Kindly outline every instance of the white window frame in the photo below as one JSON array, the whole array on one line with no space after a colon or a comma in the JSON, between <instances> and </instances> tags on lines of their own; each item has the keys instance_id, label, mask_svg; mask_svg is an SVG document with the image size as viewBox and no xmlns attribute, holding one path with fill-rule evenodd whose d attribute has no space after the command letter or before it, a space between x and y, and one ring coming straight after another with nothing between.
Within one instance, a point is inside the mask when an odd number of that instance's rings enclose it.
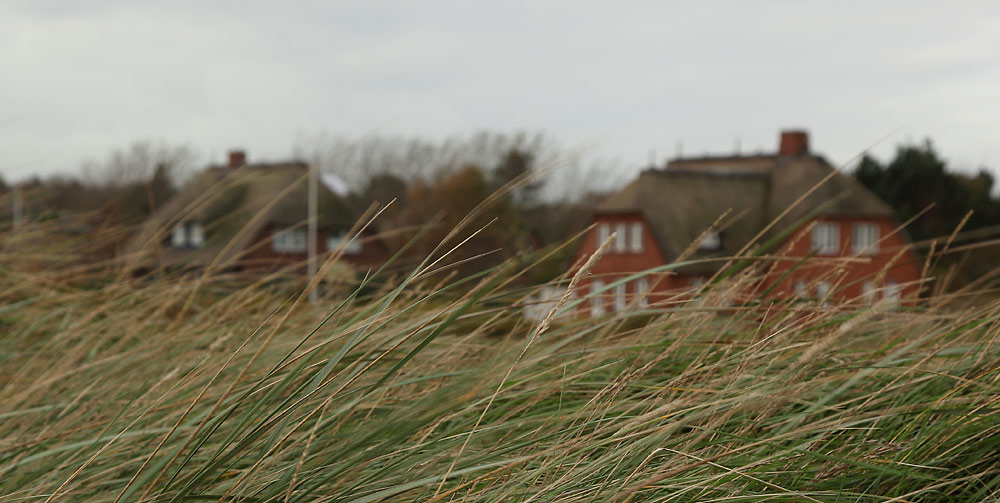
<instances>
[{"instance_id":1,"label":"white window frame","mask_svg":"<svg viewBox=\"0 0 1000 503\"><path fill-rule=\"evenodd\" d=\"M698 250L717 250L721 248L721 235L716 230L710 230L704 233L698 244Z\"/></svg>"},{"instance_id":2,"label":"white window frame","mask_svg":"<svg viewBox=\"0 0 1000 503\"><path fill-rule=\"evenodd\" d=\"M193 247L201 247L204 243L204 232L200 222L188 222L188 244Z\"/></svg>"},{"instance_id":3,"label":"white window frame","mask_svg":"<svg viewBox=\"0 0 1000 503\"><path fill-rule=\"evenodd\" d=\"M599 293L601 289L603 289L605 285L603 280L599 279L593 279L591 282L591 297L590 301L591 309L591 316L594 317L604 315L606 311L605 301L603 294Z\"/></svg>"},{"instance_id":4,"label":"white window frame","mask_svg":"<svg viewBox=\"0 0 1000 503\"><path fill-rule=\"evenodd\" d=\"M187 232L186 227L184 223L179 223L173 230L171 234L171 245L176 248L181 248L187 246Z\"/></svg>"},{"instance_id":5,"label":"white window frame","mask_svg":"<svg viewBox=\"0 0 1000 503\"><path fill-rule=\"evenodd\" d=\"M649 281L645 276L636 280L634 284L635 292L637 299L637 305L640 307L644 307L648 306L649 286Z\"/></svg>"},{"instance_id":6,"label":"white window frame","mask_svg":"<svg viewBox=\"0 0 1000 503\"><path fill-rule=\"evenodd\" d=\"M879 251L880 229L878 223L864 222L853 223L852 230L852 237L851 244L853 253L871 255Z\"/></svg>"},{"instance_id":7,"label":"white window frame","mask_svg":"<svg viewBox=\"0 0 1000 503\"><path fill-rule=\"evenodd\" d=\"M811 241L812 249L822 255L834 255L838 253L840 248L839 224L835 222L817 222L813 227L811 231Z\"/></svg>"},{"instance_id":8,"label":"white window frame","mask_svg":"<svg viewBox=\"0 0 1000 503\"><path fill-rule=\"evenodd\" d=\"M823 305L828 305L828 298L830 294L831 286L828 281L821 281L816 284L815 289L816 293L816 297L818 301L823 303Z\"/></svg>"},{"instance_id":9,"label":"white window frame","mask_svg":"<svg viewBox=\"0 0 1000 503\"><path fill-rule=\"evenodd\" d=\"M886 283L884 291L884 299L892 305L899 304L901 297L902 289L898 282L891 280Z\"/></svg>"},{"instance_id":10,"label":"white window frame","mask_svg":"<svg viewBox=\"0 0 1000 503\"><path fill-rule=\"evenodd\" d=\"M807 285L806 281L801 279L794 280L794 292L797 298L803 298L807 297Z\"/></svg>"},{"instance_id":11,"label":"white window frame","mask_svg":"<svg viewBox=\"0 0 1000 503\"><path fill-rule=\"evenodd\" d=\"M643 223L639 222L633 222L630 227L630 233L629 237L630 249L631 253L642 253L644 245L643 232Z\"/></svg>"},{"instance_id":12,"label":"white window frame","mask_svg":"<svg viewBox=\"0 0 1000 503\"><path fill-rule=\"evenodd\" d=\"M877 289L874 284L872 280L867 280L862 283L861 288L861 301L865 304L873 304L876 298L877 294Z\"/></svg>"},{"instance_id":13,"label":"white window frame","mask_svg":"<svg viewBox=\"0 0 1000 503\"><path fill-rule=\"evenodd\" d=\"M606 223L599 223L597 229L597 241L596 239L595 249L601 246L609 238L611 233L610 224Z\"/></svg>"},{"instance_id":14,"label":"white window frame","mask_svg":"<svg viewBox=\"0 0 1000 503\"><path fill-rule=\"evenodd\" d=\"M627 289L625 283L616 284L613 289L614 294L613 297L613 306L615 311L624 311L627 306Z\"/></svg>"},{"instance_id":15,"label":"white window frame","mask_svg":"<svg viewBox=\"0 0 1000 503\"><path fill-rule=\"evenodd\" d=\"M171 246L175 248L186 248L191 247L196 248L201 247L204 243L204 232L200 222L195 222L187 221L178 224L171 232Z\"/></svg>"},{"instance_id":16,"label":"white window frame","mask_svg":"<svg viewBox=\"0 0 1000 503\"><path fill-rule=\"evenodd\" d=\"M336 250L342 244L340 243L352 237L346 232L335 232L328 235L326 243L327 247L327 251L332 251ZM346 255L359 255L362 251L362 244L359 237L353 237L345 246L343 253Z\"/></svg>"},{"instance_id":17,"label":"white window frame","mask_svg":"<svg viewBox=\"0 0 1000 503\"><path fill-rule=\"evenodd\" d=\"M272 248L275 252L282 253L305 253L307 250L307 239L306 230L302 228L288 228L275 231L272 238Z\"/></svg>"},{"instance_id":18,"label":"white window frame","mask_svg":"<svg viewBox=\"0 0 1000 503\"><path fill-rule=\"evenodd\" d=\"M614 244L614 251L617 253L625 253L627 248L627 225L623 222L619 222L615 224L616 238Z\"/></svg>"}]
</instances>

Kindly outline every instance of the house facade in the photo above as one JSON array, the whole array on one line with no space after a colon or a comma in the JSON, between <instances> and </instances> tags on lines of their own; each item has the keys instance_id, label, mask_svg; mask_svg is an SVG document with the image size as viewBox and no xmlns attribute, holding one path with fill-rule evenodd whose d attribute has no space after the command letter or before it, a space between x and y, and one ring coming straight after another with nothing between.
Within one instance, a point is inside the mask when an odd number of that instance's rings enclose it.
<instances>
[{"instance_id":1,"label":"house facade","mask_svg":"<svg viewBox=\"0 0 1000 503\"><path fill-rule=\"evenodd\" d=\"M762 257L755 259L754 269L758 276L753 289L775 297L868 302L883 298L895 301L916 293L920 267L895 219L893 210L849 175L841 174L822 157L811 153L806 131L784 131L776 154L717 156L673 159L663 168L648 169L625 188L606 199L595 210L593 229L585 236L578 251L578 259L584 259L613 234L616 238L593 268L583 291L596 293L585 310L596 315L685 295L709 280L735 256L746 254L766 242L777 243ZM647 275L618 285L620 278L666 264L676 265L668 272Z\"/></svg>"},{"instance_id":2,"label":"house facade","mask_svg":"<svg viewBox=\"0 0 1000 503\"><path fill-rule=\"evenodd\" d=\"M159 269L211 269L215 271L266 272L284 269L293 272L304 271L308 255L308 166L301 161L247 164L244 152L231 152L227 165L210 167L198 175L142 225L127 247L123 258L125 267L136 273ZM373 267L384 263L388 256L386 245L370 229L353 239L350 233L357 222L358 215L345 199L321 183L317 188L317 226L316 253L321 261L330 253L342 253L340 262L361 268Z\"/></svg>"}]
</instances>

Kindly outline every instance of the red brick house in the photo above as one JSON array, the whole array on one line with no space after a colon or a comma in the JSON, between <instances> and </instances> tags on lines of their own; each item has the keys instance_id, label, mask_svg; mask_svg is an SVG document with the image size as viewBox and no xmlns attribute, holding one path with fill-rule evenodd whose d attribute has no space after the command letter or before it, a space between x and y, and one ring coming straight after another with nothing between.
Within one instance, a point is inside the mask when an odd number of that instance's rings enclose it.
<instances>
[{"instance_id":1,"label":"red brick house","mask_svg":"<svg viewBox=\"0 0 1000 503\"><path fill-rule=\"evenodd\" d=\"M138 272L160 269L200 269L211 266L217 270L253 272L273 271L281 268L304 269L307 258L308 166L302 162L263 163L247 164L243 152L231 152L228 165L210 167L197 176L143 224L126 248L123 259L128 269ZM359 216L342 197L320 182L317 193L317 254L320 260L343 243ZM388 258L388 249L371 229L346 245L341 262L364 268L380 265Z\"/></svg>"},{"instance_id":2,"label":"red brick house","mask_svg":"<svg viewBox=\"0 0 1000 503\"><path fill-rule=\"evenodd\" d=\"M595 265L583 291L597 292L624 276L678 261L691 263L665 274L646 276L612 288L590 301L589 310L596 313L624 309L630 301L643 305L701 285L727 264L725 259L792 229L790 234L768 254L775 259L760 263L757 289L773 295L869 301L881 296L893 300L915 293L920 269L904 235L898 232L893 210L849 175L837 172L824 158L809 151L807 132L799 131L783 131L777 154L720 156L674 159L661 169L648 169L622 190L603 201L596 209L593 230L586 235L578 251L578 260L587 257L614 232L617 237L605 255ZM812 254L812 258L803 265L798 262Z\"/></svg>"}]
</instances>

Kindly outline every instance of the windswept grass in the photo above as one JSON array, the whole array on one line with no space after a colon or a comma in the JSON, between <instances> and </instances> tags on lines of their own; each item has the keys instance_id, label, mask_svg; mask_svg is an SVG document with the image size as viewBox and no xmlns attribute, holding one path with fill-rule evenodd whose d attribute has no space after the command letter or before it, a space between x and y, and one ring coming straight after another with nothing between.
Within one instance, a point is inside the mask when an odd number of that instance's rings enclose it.
<instances>
[{"instance_id":1,"label":"windswept grass","mask_svg":"<svg viewBox=\"0 0 1000 503\"><path fill-rule=\"evenodd\" d=\"M315 306L272 286L240 284L228 278L168 277L155 282L67 281L55 272L21 273L24 252L10 251L0 260L0 498L4 501L278 501L283 502L476 501L995 501L1000 487L1000 313L997 306L963 307L933 299L911 307L839 305L819 306L806 302L733 302L753 272L744 269L693 298L587 320L562 313L548 328L522 319L519 305L530 292L505 283L518 272L513 263L468 279L417 269L408 275L378 276L355 291L331 295Z\"/></svg>"}]
</instances>

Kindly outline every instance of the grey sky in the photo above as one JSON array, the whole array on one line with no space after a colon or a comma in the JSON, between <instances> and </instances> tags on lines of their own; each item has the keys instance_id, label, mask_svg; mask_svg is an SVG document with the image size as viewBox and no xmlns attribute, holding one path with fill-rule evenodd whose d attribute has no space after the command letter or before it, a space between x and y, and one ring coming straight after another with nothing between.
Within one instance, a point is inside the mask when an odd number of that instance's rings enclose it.
<instances>
[{"instance_id":1,"label":"grey sky","mask_svg":"<svg viewBox=\"0 0 1000 503\"><path fill-rule=\"evenodd\" d=\"M773 150L781 127L808 127L814 148L840 164L896 128L903 128L874 152L887 156L898 142L930 136L956 167L1000 166L1000 2L883 1L663 2L504 1L500 2L176 2L6 1L0 4L0 149L0 172L10 181L36 173L75 172L83 160L99 158L140 138L192 145L208 160L220 160L227 148L244 146L252 159L288 157L297 138L322 131L358 136L372 131L437 138L483 129L544 131L567 147L597 139L599 156L621 159L625 170L643 166L654 149L661 159L671 155L680 141L686 154L732 152L738 137L744 151Z\"/></svg>"}]
</instances>

